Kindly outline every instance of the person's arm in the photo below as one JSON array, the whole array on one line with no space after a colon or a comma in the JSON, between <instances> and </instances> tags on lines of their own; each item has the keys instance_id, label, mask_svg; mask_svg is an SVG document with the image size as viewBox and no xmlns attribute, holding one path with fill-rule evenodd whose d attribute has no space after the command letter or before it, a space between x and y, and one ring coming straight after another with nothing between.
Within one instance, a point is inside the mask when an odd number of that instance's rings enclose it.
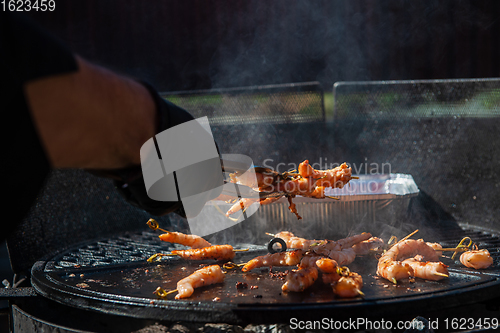
<instances>
[{"instance_id":1,"label":"person's arm","mask_svg":"<svg viewBox=\"0 0 500 333\"><path fill-rule=\"evenodd\" d=\"M144 86L130 79L120 76L77 57L78 71L71 73L47 77L27 82L24 86L25 92L34 121L47 154L53 167L70 167L96 169L106 169L119 168L140 164L140 148L145 141L154 136L156 129L157 118L155 104L150 93Z\"/></svg>"}]
</instances>

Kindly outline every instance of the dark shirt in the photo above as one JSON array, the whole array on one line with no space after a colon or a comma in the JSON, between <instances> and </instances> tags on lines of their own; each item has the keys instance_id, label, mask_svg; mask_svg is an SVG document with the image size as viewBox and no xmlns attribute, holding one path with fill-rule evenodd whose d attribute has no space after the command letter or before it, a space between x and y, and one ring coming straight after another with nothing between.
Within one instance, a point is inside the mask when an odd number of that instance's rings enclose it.
<instances>
[{"instance_id":1,"label":"dark shirt","mask_svg":"<svg viewBox=\"0 0 500 333\"><path fill-rule=\"evenodd\" d=\"M0 240L4 239L15 226L27 213L33 204L50 170L50 164L37 133L35 125L32 120L28 103L24 93L24 84L29 81L53 75L72 72L78 69L74 55L63 44L25 17L16 14L0 11L0 108L2 116L2 132L4 153L1 160L3 165L4 195L2 201L3 215L0 236Z\"/></svg>"}]
</instances>

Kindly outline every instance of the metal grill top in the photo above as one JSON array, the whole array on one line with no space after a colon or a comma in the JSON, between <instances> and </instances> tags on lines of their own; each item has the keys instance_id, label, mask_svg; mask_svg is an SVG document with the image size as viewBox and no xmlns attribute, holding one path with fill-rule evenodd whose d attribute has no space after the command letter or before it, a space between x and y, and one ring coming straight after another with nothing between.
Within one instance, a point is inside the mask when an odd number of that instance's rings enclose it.
<instances>
[{"instance_id":1,"label":"metal grill top","mask_svg":"<svg viewBox=\"0 0 500 333\"><path fill-rule=\"evenodd\" d=\"M147 263L146 259L154 253L171 251L175 246L160 242L154 233L148 231L135 234L128 233L104 240L91 242L60 253L44 261L37 262L33 268L32 275L33 284L39 293L62 303L96 311L149 319L167 320L243 322L248 321L255 323L288 322L292 310L296 317L310 320L325 317L341 317L354 310L357 317L379 315L392 311L413 311L420 315L429 311L436 311L455 306L459 301L463 305L500 297L500 238L496 235L469 225L462 225L463 229L452 231L442 239L427 239L431 241L440 241L443 246L455 246L462 237L469 236L482 248L489 249L494 259L494 266L481 272L467 268L444 257L443 262L449 265L450 278L439 282L418 280L414 283L404 282L396 286L375 276L377 261L372 257L359 257L349 267L363 276L365 297L345 300L336 298L328 287L318 284L305 292L284 294L280 291L283 281L270 276L267 269L259 269L245 274L238 270L228 271L224 283L197 289L191 298L184 300L164 300L156 298L152 293L159 285L168 290L176 289L176 282L207 262L187 262L181 259L171 257L161 263ZM251 246L248 253L238 254L234 262L244 262L266 252L263 246ZM240 281L259 287L256 289L238 290L235 285ZM282 271L288 268L279 268L274 271ZM241 243L238 248L249 246ZM217 297L218 303L212 300Z\"/></svg>"}]
</instances>

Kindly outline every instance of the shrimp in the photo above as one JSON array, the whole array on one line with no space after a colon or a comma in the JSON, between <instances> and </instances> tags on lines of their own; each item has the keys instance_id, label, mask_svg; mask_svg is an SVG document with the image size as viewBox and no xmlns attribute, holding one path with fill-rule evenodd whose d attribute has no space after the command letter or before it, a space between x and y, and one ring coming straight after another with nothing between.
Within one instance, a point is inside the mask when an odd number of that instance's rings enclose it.
<instances>
[{"instance_id":1,"label":"shrimp","mask_svg":"<svg viewBox=\"0 0 500 333\"><path fill-rule=\"evenodd\" d=\"M426 242L426 244L433 248L436 252L436 255L437 253L438 257L441 257L442 255L442 251L440 251L442 248L441 244L437 243Z\"/></svg>"},{"instance_id":2,"label":"shrimp","mask_svg":"<svg viewBox=\"0 0 500 333\"><path fill-rule=\"evenodd\" d=\"M348 248L359 242L369 239L372 235L369 233L364 233L341 239L337 241L323 240L308 240L304 238L297 237L292 233L287 231L283 231L274 235L275 238L280 238L284 240L288 248L292 248L308 250L313 248L321 251L325 250L332 251L339 251L344 248Z\"/></svg>"},{"instance_id":3,"label":"shrimp","mask_svg":"<svg viewBox=\"0 0 500 333\"><path fill-rule=\"evenodd\" d=\"M409 258L414 258L417 254L421 256L422 260L436 262L440 260L436 252L432 247L428 245L422 240L407 239L396 244L387 251L379 260L377 271L377 275L385 278L395 283L395 281L407 278L410 276L414 276L414 270L409 264L400 261Z\"/></svg>"},{"instance_id":4,"label":"shrimp","mask_svg":"<svg viewBox=\"0 0 500 333\"><path fill-rule=\"evenodd\" d=\"M287 276L285 284L281 287L283 292L288 292L290 291L295 292L299 292L303 291L308 288L317 280L318 276L318 269L315 267L309 267L305 268L300 268L296 270L292 270Z\"/></svg>"},{"instance_id":5,"label":"shrimp","mask_svg":"<svg viewBox=\"0 0 500 333\"><path fill-rule=\"evenodd\" d=\"M401 261L396 261L384 256L383 255L379 260L376 274L386 279L395 283L399 280L408 278L414 274L412 267L406 263L402 263Z\"/></svg>"},{"instance_id":6,"label":"shrimp","mask_svg":"<svg viewBox=\"0 0 500 333\"><path fill-rule=\"evenodd\" d=\"M312 267L318 268L317 264L316 262L323 257L316 255L306 254L308 255L303 256L298 265L299 268L303 268Z\"/></svg>"},{"instance_id":7,"label":"shrimp","mask_svg":"<svg viewBox=\"0 0 500 333\"><path fill-rule=\"evenodd\" d=\"M194 249L208 247L212 244L201 237L196 235L190 235L177 232L169 232L164 234L159 235L159 238L163 241L173 243L181 244L190 247Z\"/></svg>"},{"instance_id":8,"label":"shrimp","mask_svg":"<svg viewBox=\"0 0 500 333\"><path fill-rule=\"evenodd\" d=\"M400 260L414 257L418 255L422 256L423 260L430 261L439 261L439 257L435 250L421 239L417 240L411 239L407 239L396 244L383 255L388 256L395 260Z\"/></svg>"},{"instance_id":9,"label":"shrimp","mask_svg":"<svg viewBox=\"0 0 500 333\"><path fill-rule=\"evenodd\" d=\"M339 265L347 265L351 263L355 260L356 255L355 251L351 248L347 248L339 251L339 250L317 249L313 249L314 253L320 254L325 256L336 261Z\"/></svg>"},{"instance_id":10,"label":"shrimp","mask_svg":"<svg viewBox=\"0 0 500 333\"><path fill-rule=\"evenodd\" d=\"M336 282L332 284L332 289L335 295L345 298L350 298L355 297L359 295L363 295L361 289L363 285L363 281L361 276L357 273L353 272L349 272L348 276L343 276Z\"/></svg>"},{"instance_id":11,"label":"shrimp","mask_svg":"<svg viewBox=\"0 0 500 333\"><path fill-rule=\"evenodd\" d=\"M296 206L296 205L292 200L294 196L287 196L287 199L289 203L289 210L294 214L295 214L298 220L302 219L302 218L298 213Z\"/></svg>"},{"instance_id":12,"label":"shrimp","mask_svg":"<svg viewBox=\"0 0 500 333\"><path fill-rule=\"evenodd\" d=\"M356 235L338 240L339 241L331 241L329 240L320 244L312 250L319 254L323 254L329 257L328 253L338 251L343 251L341 250L352 248L356 244L371 238L371 233L362 233L357 235Z\"/></svg>"},{"instance_id":13,"label":"shrimp","mask_svg":"<svg viewBox=\"0 0 500 333\"><path fill-rule=\"evenodd\" d=\"M242 269L243 272L247 272L255 268L267 266L293 266L298 264L302 258L303 252L302 250L293 250L295 251L290 251L275 253L257 257L251 260L244 265Z\"/></svg>"},{"instance_id":14,"label":"shrimp","mask_svg":"<svg viewBox=\"0 0 500 333\"><path fill-rule=\"evenodd\" d=\"M192 274L185 278L177 282L177 288L178 294L174 297L177 299L186 298L190 297L193 293L195 288L223 282L225 277L219 265L211 265L197 270Z\"/></svg>"},{"instance_id":15,"label":"shrimp","mask_svg":"<svg viewBox=\"0 0 500 333\"><path fill-rule=\"evenodd\" d=\"M353 245L352 247L355 252L356 252L356 255L365 255L375 250L382 248L384 244L384 241L380 238L376 237L372 237L368 239Z\"/></svg>"},{"instance_id":16,"label":"shrimp","mask_svg":"<svg viewBox=\"0 0 500 333\"><path fill-rule=\"evenodd\" d=\"M287 231L283 231L274 235L275 238L280 238L284 240L288 248L300 249L307 250L311 248L311 247L323 242L328 242L325 240L308 240L304 238L297 237L292 233Z\"/></svg>"},{"instance_id":17,"label":"shrimp","mask_svg":"<svg viewBox=\"0 0 500 333\"><path fill-rule=\"evenodd\" d=\"M256 173L254 178L252 173L251 178L244 175L231 174L230 177L232 183L238 182L251 187L259 191L283 192L289 200L289 209L300 219L302 218L298 213L295 205L291 200L297 195L320 199L325 198L325 189L329 187L336 188L341 188L352 179L352 169L345 163L336 168L328 170L316 170L309 165L309 161L306 160L299 165L298 173L285 172L281 174L275 173L268 174L264 173ZM234 205L230 209L226 214L227 217L240 210L244 209L260 199L250 199L241 199ZM267 199L259 201L262 204L272 203L280 198L278 196L277 199L266 201Z\"/></svg>"},{"instance_id":18,"label":"shrimp","mask_svg":"<svg viewBox=\"0 0 500 333\"><path fill-rule=\"evenodd\" d=\"M462 253L460 257L460 262L467 267L477 269L482 269L487 268L493 264L493 259L490 255L489 251L487 249L477 250L477 247L476 250L473 250Z\"/></svg>"},{"instance_id":19,"label":"shrimp","mask_svg":"<svg viewBox=\"0 0 500 333\"><path fill-rule=\"evenodd\" d=\"M181 257L188 260L205 260L209 259L222 260L230 260L234 258L235 254L233 247L230 245L216 245L199 249L180 250L176 250L172 251L172 253Z\"/></svg>"},{"instance_id":20,"label":"shrimp","mask_svg":"<svg viewBox=\"0 0 500 333\"><path fill-rule=\"evenodd\" d=\"M273 183L276 175L267 173L257 172L246 172L242 174L233 173L229 174L230 180L233 183L239 183L246 186L251 187L255 189L263 189L267 187Z\"/></svg>"},{"instance_id":21,"label":"shrimp","mask_svg":"<svg viewBox=\"0 0 500 333\"><path fill-rule=\"evenodd\" d=\"M319 258L315 263L322 273L329 273L327 274L333 273L337 273L337 268L339 267L338 263L334 260L329 258Z\"/></svg>"},{"instance_id":22,"label":"shrimp","mask_svg":"<svg viewBox=\"0 0 500 333\"><path fill-rule=\"evenodd\" d=\"M150 218L146 224L153 230L160 230L166 233L158 236L163 241L172 243L176 243L191 247L192 248L202 248L212 245L207 241L201 237L194 235L189 235L177 232L173 232L169 231L159 228L158 222L154 219Z\"/></svg>"},{"instance_id":23,"label":"shrimp","mask_svg":"<svg viewBox=\"0 0 500 333\"><path fill-rule=\"evenodd\" d=\"M344 163L338 167L332 169L326 170L316 170L310 165L308 160L306 160L299 164L298 171L301 176L305 178L311 177L316 180L315 185L325 187L341 188L349 182L352 178L352 169Z\"/></svg>"},{"instance_id":24,"label":"shrimp","mask_svg":"<svg viewBox=\"0 0 500 333\"><path fill-rule=\"evenodd\" d=\"M447 268L448 266L440 262L432 262L428 261L426 262L422 261L422 256L418 255L413 258L409 258L403 261L403 264L408 264L413 270L413 276L416 277L428 280L438 281L448 277L449 274Z\"/></svg>"},{"instance_id":25,"label":"shrimp","mask_svg":"<svg viewBox=\"0 0 500 333\"><path fill-rule=\"evenodd\" d=\"M336 242L340 248L339 250L341 250L345 248L349 248L363 241L370 239L373 236L369 233L364 232L360 234L359 234L336 241Z\"/></svg>"},{"instance_id":26,"label":"shrimp","mask_svg":"<svg viewBox=\"0 0 500 333\"><path fill-rule=\"evenodd\" d=\"M249 207L254 203L258 201L260 205L265 205L270 204L280 199L281 197L277 196L279 197L271 197L263 199L253 198L241 198L234 204L230 208L226 213L226 216L230 217L229 216L241 210L243 211Z\"/></svg>"}]
</instances>

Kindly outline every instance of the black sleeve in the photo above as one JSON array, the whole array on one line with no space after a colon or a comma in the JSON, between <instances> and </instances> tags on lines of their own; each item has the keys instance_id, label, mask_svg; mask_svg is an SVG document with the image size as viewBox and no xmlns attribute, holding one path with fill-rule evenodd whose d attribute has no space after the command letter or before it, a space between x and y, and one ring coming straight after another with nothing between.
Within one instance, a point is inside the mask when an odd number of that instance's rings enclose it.
<instances>
[{"instance_id":1,"label":"black sleeve","mask_svg":"<svg viewBox=\"0 0 500 333\"><path fill-rule=\"evenodd\" d=\"M24 84L28 81L53 75L73 72L78 69L76 61L72 53L63 44L22 16L0 11L0 108L2 116L2 142L4 155L2 159L3 169L4 198L1 205L11 211L10 216L15 216L14 220L2 219L0 240L4 238L26 214L35 200L50 169L50 165L31 117L28 103L24 94Z\"/></svg>"}]
</instances>

